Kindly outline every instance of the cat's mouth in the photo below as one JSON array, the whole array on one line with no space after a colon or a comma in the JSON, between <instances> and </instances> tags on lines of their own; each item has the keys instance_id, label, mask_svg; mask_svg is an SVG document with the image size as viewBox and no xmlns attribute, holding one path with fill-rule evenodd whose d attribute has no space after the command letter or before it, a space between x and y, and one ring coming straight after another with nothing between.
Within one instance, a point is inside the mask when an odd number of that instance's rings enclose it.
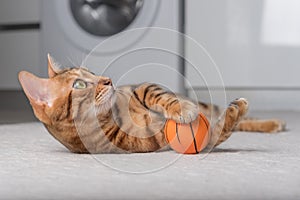
<instances>
[{"instance_id":1,"label":"cat's mouth","mask_svg":"<svg viewBox=\"0 0 300 200\"><path fill-rule=\"evenodd\" d=\"M112 97L114 93L114 88L112 87L106 87L104 88L96 94L95 99L96 105L100 106L105 104L109 103L112 98Z\"/></svg>"}]
</instances>

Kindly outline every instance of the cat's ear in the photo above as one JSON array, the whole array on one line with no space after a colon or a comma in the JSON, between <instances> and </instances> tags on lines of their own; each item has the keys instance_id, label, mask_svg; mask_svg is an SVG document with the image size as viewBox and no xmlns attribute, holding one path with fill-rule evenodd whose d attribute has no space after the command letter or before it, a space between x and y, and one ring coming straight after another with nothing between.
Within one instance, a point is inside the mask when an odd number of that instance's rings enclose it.
<instances>
[{"instance_id":1,"label":"cat's ear","mask_svg":"<svg viewBox=\"0 0 300 200\"><path fill-rule=\"evenodd\" d=\"M61 65L57 63L53 57L52 58L50 54L48 54L48 74L49 78L51 78L57 75L62 69L61 70Z\"/></svg>"},{"instance_id":2,"label":"cat's ear","mask_svg":"<svg viewBox=\"0 0 300 200\"><path fill-rule=\"evenodd\" d=\"M50 89L51 87L51 83L49 79L45 79L39 78L32 74L28 72L23 71L19 73L19 80L25 93L29 100L33 108L35 114L38 119L44 123L49 124L50 124L50 120L48 116L45 112L45 109L50 108L53 102L53 97L51 97L51 93Z\"/></svg>"}]
</instances>

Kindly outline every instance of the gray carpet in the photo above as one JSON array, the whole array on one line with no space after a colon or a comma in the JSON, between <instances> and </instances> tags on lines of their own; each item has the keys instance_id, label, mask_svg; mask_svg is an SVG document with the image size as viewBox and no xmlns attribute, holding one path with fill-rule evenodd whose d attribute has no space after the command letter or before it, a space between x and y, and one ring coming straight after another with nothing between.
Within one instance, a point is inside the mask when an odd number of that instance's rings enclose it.
<instances>
[{"instance_id":1,"label":"gray carpet","mask_svg":"<svg viewBox=\"0 0 300 200\"><path fill-rule=\"evenodd\" d=\"M300 199L300 113L294 112L282 112L264 113L260 112L255 114L262 117L280 117L288 122L289 132L273 135L264 135L256 133L236 133L225 143L209 154L191 155L179 155L172 151L166 152L146 154L114 155L78 155L70 153L50 136L41 124L35 123L8 125L0 125L0 199Z\"/></svg>"}]
</instances>

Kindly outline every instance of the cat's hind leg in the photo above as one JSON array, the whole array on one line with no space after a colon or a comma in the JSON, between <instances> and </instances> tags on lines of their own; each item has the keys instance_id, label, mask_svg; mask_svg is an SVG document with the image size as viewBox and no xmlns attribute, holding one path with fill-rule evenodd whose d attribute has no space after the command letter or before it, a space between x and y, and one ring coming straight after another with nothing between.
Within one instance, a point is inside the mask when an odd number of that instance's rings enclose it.
<instances>
[{"instance_id":1,"label":"cat's hind leg","mask_svg":"<svg viewBox=\"0 0 300 200\"><path fill-rule=\"evenodd\" d=\"M248 103L246 99L242 98L233 101L224 112L217 121L212 127L211 130L211 134L210 141L207 147L208 150L217 146L228 139L231 135L233 130L244 117L246 114L248 110Z\"/></svg>"}]
</instances>

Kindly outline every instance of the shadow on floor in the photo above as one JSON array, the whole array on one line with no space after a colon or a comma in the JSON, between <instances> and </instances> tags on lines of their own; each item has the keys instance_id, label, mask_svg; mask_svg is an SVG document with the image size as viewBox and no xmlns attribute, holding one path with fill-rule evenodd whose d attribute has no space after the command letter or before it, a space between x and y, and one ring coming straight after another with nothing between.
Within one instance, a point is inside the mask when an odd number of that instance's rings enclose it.
<instances>
[{"instance_id":1,"label":"shadow on floor","mask_svg":"<svg viewBox=\"0 0 300 200\"><path fill-rule=\"evenodd\" d=\"M2 110L0 114L0 124L14 124L21 123L36 122L38 121L35 117L32 111L23 111L25 110L18 111L8 111Z\"/></svg>"},{"instance_id":2,"label":"shadow on floor","mask_svg":"<svg viewBox=\"0 0 300 200\"><path fill-rule=\"evenodd\" d=\"M266 152L266 150L260 149L231 149L233 148L229 149L216 148L209 153L233 153L248 152Z\"/></svg>"},{"instance_id":3,"label":"shadow on floor","mask_svg":"<svg viewBox=\"0 0 300 200\"><path fill-rule=\"evenodd\" d=\"M37 120L34 115L32 111L31 107L27 99L27 98L22 91L0 91L0 124L14 124L19 123L36 122Z\"/></svg>"}]
</instances>

